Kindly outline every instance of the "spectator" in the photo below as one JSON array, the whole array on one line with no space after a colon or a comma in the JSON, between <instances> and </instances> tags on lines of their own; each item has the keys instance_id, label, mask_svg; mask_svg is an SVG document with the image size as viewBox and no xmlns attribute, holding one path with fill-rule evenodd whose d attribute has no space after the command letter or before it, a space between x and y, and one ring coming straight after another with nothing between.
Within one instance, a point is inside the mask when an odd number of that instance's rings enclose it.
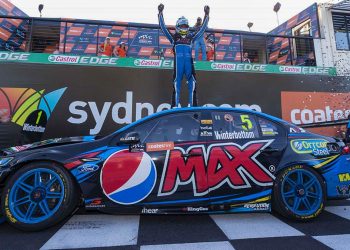
<instances>
[{"instance_id":1,"label":"spectator","mask_svg":"<svg viewBox=\"0 0 350 250\"><path fill-rule=\"evenodd\" d=\"M210 44L208 44L207 47L207 53L206 51L207 57L207 61L214 61L214 50L212 45Z\"/></svg>"},{"instance_id":2,"label":"spectator","mask_svg":"<svg viewBox=\"0 0 350 250\"><path fill-rule=\"evenodd\" d=\"M125 43L123 42L121 42L118 48L117 46L114 51L114 56L119 57L126 57L127 52Z\"/></svg>"},{"instance_id":3,"label":"spectator","mask_svg":"<svg viewBox=\"0 0 350 250\"><path fill-rule=\"evenodd\" d=\"M214 61L214 38L213 34L208 34L206 38L205 38L207 46L206 45L207 50L207 54L206 52L207 57L207 61Z\"/></svg>"},{"instance_id":4,"label":"spectator","mask_svg":"<svg viewBox=\"0 0 350 250\"><path fill-rule=\"evenodd\" d=\"M9 122L11 118L9 114L9 110L7 109L0 109L0 123L4 123Z\"/></svg>"},{"instance_id":5,"label":"spectator","mask_svg":"<svg viewBox=\"0 0 350 250\"><path fill-rule=\"evenodd\" d=\"M347 118L348 120L348 121L345 137L345 143L350 143L350 113Z\"/></svg>"},{"instance_id":6,"label":"spectator","mask_svg":"<svg viewBox=\"0 0 350 250\"><path fill-rule=\"evenodd\" d=\"M110 42L110 38L108 37L107 36L103 44L100 45L99 52L100 52L102 56L110 56L108 57L112 56L113 47L112 46Z\"/></svg>"},{"instance_id":7,"label":"spectator","mask_svg":"<svg viewBox=\"0 0 350 250\"><path fill-rule=\"evenodd\" d=\"M59 48L59 44L57 43L56 42L55 49L53 52L53 54L60 54Z\"/></svg>"},{"instance_id":8,"label":"spectator","mask_svg":"<svg viewBox=\"0 0 350 250\"><path fill-rule=\"evenodd\" d=\"M194 41L195 43L195 60L197 61L199 58L199 47L201 48L202 56L202 60L206 61L207 60L206 53L206 47L204 39L204 35L203 35L199 37ZM197 18L197 22L193 28L195 29L195 32L197 32L201 29L202 25L202 19L203 18L199 17Z\"/></svg>"},{"instance_id":9,"label":"spectator","mask_svg":"<svg viewBox=\"0 0 350 250\"><path fill-rule=\"evenodd\" d=\"M244 52L243 57L243 61L242 59L243 63L251 63L251 59L250 61L248 52Z\"/></svg>"}]
</instances>

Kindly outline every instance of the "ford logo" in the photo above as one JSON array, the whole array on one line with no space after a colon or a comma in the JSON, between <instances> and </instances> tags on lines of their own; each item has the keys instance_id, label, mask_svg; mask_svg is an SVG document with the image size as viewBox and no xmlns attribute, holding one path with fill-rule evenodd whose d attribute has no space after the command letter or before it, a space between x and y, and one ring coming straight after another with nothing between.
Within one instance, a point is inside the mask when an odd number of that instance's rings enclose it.
<instances>
[{"instance_id":1,"label":"ford logo","mask_svg":"<svg viewBox=\"0 0 350 250\"><path fill-rule=\"evenodd\" d=\"M79 171L84 173L89 172L94 172L98 170L99 168L99 166L98 165L90 164L85 164L79 167L78 168Z\"/></svg>"}]
</instances>

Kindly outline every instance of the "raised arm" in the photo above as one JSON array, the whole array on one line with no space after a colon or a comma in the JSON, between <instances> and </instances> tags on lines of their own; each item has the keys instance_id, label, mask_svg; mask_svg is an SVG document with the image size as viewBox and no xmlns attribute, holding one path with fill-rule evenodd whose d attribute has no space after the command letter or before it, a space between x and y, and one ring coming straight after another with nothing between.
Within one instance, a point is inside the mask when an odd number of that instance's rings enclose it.
<instances>
[{"instance_id":1,"label":"raised arm","mask_svg":"<svg viewBox=\"0 0 350 250\"><path fill-rule=\"evenodd\" d=\"M162 4L161 3L158 7L158 12L159 10L158 16L159 24L161 29L164 34L168 39L171 43L172 44L173 44L174 40L172 35L168 29L166 27L164 20L163 13L164 5Z\"/></svg>"},{"instance_id":2,"label":"raised arm","mask_svg":"<svg viewBox=\"0 0 350 250\"><path fill-rule=\"evenodd\" d=\"M209 13L210 9L209 6L205 6L204 9L205 15L202 26L201 27L195 34L193 38L193 40L196 40L197 38L202 36L207 28L209 20Z\"/></svg>"}]
</instances>

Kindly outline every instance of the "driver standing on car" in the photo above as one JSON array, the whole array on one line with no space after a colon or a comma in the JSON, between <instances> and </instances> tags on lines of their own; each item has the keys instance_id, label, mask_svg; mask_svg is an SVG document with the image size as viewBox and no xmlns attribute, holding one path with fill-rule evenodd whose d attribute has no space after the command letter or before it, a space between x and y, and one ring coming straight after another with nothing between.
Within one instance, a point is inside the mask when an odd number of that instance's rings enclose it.
<instances>
[{"instance_id":1,"label":"driver standing on car","mask_svg":"<svg viewBox=\"0 0 350 250\"><path fill-rule=\"evenodd\" d=\"M173 88L172 103L172 107L180 107L180 101L181 83L184 75L186 76L187 80L189 94L188 105L189 107L198 105L197 100L195 71L194 68L192 54L192 45L194 41L198 38L202 37L207 27L209 19L209 6L205 6L204 9L205 15L203 23L200 29L195 32L189 32L189 26L188 21L185 17L181 17L177 20L175 30L176 30L175 34L171 34L165 25L163 14L164 5L160 4L158 7L159 13L158 15L160 28L173 46L174 54L175 54L174 59Z\"/></svg>"}]
</instances>

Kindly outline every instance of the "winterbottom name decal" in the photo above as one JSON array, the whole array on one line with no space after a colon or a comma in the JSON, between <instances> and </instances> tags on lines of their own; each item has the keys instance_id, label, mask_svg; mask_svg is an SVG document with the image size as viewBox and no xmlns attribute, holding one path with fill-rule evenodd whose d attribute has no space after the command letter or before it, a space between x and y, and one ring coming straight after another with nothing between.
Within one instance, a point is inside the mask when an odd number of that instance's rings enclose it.
<instances>
[{"instance_id":1,"label":"winterbottom name decal","mask_svg":"<svg viewBox=\"0 0 350 250\"><path fill-rule=\"evenodd\" d=\"M234 139L248 139L255 138L254 132L247 132L243 131L235 132L237 131L231 132L222 132L214 131L215 137L217 140Z\"/></svg>"}]
</instances>

